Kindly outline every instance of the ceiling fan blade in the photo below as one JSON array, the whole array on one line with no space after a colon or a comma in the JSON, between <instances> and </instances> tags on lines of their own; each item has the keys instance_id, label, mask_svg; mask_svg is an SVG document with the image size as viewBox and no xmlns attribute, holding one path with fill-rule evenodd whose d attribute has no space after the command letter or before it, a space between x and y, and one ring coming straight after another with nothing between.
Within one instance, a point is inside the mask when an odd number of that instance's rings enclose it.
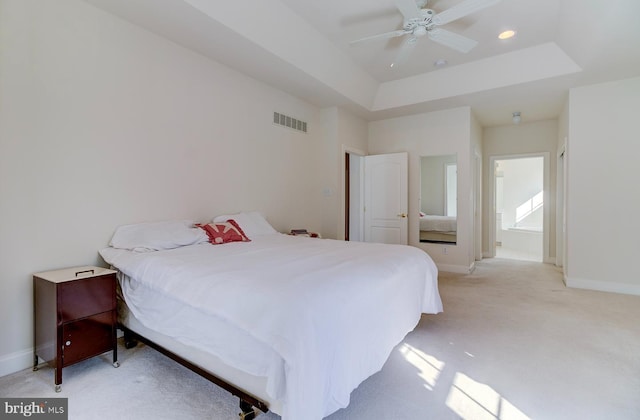
<instances>
[{"instance_id":1,"label":"ceiling fan blade","mask_svg":"<svg viewBox=\"0 0 640 420\"><path fill-rule=\"evenodd\" d=\"M435 15L432 20L437 25L443 25L466 16L475 12L496 4L502 0L465 0L460 3L442 12Z\"/></svg>"},{"instance_id":2,"label":"ceiling fan blade","mask_svg":"<svg viewBox=\"0 0 640 420\"><path fill-rule=\"evenodd\" d=\"M420 10L417 5L415 0L395 0L396 6L403 16L404 20L417 19L421 18Z\"/></svg>"},{"instance_id":3,"label":"ceiling fan blade","mask_svg":"<svg viewBox=\"0 0 640 420\"><path fill-rule=\"evenodd\" d=\"M477 41L447 30L439 28L436 28L428 31L428 35L431 40L438 43L456 50L463 53L467 53L475 47L478 43Z\"/></svg>"},{"instance_id":4,"label":"ceiling fan blade","mask_svg":"<svg viewBox=\"0 0 640 420\"><path fill-rule=\"evenodd\" d=\"M399 52L391 66L393 68L404 63L406 61L413 50L417 42L417 38L415 36L411 36L405 41L401 47Z\"/></svg>"},{"instance_id":5,"label":"ceiling fan blade","mask_svg":"<svg viewBox=\"0 0 640 420\"><path fill-rule=\"evenodd\" d=\"M351 44L369 40L378 39L383 39L396 37L404 35L408 33L410 33L409 32L402 30L397 30L395 31L389 32L375 35L355 40L350 42Z\"/></svg>"}]
</instances>

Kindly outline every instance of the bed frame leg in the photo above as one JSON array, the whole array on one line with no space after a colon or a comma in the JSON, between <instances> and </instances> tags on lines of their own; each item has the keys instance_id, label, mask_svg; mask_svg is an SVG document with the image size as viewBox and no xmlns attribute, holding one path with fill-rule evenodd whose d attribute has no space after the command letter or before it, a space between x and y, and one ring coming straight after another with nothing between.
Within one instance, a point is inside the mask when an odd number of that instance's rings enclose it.
<instances>
[{"instance_id":1,"label":"bed frame leg","mask_svg":"<svg viewBox=\"0 0 640 420\"><path fill-rule=\"evenodd\" d=\"M239 404L241 411L239 415L240 420L251 420L255 419L256 416L256 412L253 406L245 401L241 399Z\"/></svg>"},{"instance_id":2,"label":"bed frame leg","mask_svg":"<svg viewBox=\"0 0 640 420\"><path fill-rule=\"evenodd\" d=\"M130 349L136 347L138 343L137 340L134 339L132 334L126 329L124 331L124 344L126 349Z\"/></svg>"}]
</instances>

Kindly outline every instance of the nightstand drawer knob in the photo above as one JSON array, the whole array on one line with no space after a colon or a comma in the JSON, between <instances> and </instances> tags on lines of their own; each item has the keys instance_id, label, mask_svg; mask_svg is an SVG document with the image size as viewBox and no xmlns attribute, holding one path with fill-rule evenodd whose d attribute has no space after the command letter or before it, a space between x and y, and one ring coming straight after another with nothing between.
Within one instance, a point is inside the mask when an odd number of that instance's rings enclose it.
<instances>
[{"instance_id":1,"label":"nightstand drawer knob","mask_svg":"<svg viewBox=\"0 0 640 420\"><path fill-rule=\"evenodd\" d=\"M71 345L71 341L66 341L65 346L70 346Z\"/></svg>"}]
</instances>

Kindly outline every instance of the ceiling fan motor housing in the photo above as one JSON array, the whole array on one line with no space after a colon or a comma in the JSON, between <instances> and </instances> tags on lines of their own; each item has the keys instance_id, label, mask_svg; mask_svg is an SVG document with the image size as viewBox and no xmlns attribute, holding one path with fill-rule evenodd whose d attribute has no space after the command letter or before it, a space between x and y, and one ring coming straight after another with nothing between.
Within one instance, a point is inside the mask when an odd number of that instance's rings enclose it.
<instances>
[{"instance_id":1,"label":"ceiling fan motor housing","mask_svg":"<svg viewBox=\"0 0 640 420\"><path fill-rule=\"evenodd\" d=\"M416 18L404 21L403 29L406 31L411 33L415 36L424 36L434 25L432 18L434 14L434 11L430 9L420 9L421 18Z\"/></svg>"}]
</instances>

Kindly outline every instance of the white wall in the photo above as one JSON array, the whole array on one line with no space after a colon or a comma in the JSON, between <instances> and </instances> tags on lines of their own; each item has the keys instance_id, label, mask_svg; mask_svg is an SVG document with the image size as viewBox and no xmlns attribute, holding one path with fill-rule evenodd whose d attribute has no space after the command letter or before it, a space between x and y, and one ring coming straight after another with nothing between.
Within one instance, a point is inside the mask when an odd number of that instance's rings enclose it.
<instances>
[{"instance_id":1,"label":"white wall","mask_svg":"<svg viewBox=\"0 0 640 420\"><path fill-rule=\"evenodd\" d=\"M322 231L322 187L335 181L322 178L321 171L338 166L338 152L322 150L321 110L136 27L80 1L2 0L0 14L0 334L0 375L30 366L32 359L32 272L78 265L102 263L96 252L107 244L116 225L152 220L188 218L204 221L219 213L255 209L263 211L278 230L300 227ZM274 110L308 121L309 134L303 134L271 124Z\"/></svg>"},{"instance_id":2,"label":"white wall","mask_svg":"<svg viewBox=\"0 0 640 420\"><path fill-rule=\"evenodd\" d=\"M640 77L572 89L569 98L569 121L567 153L567 256L565 268L566 282L570 286L640 295L640 267L637 263L640 247L638 240L640 229L640 219L637 212L640 207L638 157L640 153L640 145L638 133L638 111L640 107Z\"/></svg>"},{"instance_id":3,"label":"white wall","mask_svg":"<svg viewBox=\"0 0 640 420\"><path fill-rule=\"evenodd\" d=\"M376 154L403 152L409 152L409 244L427 250L441 270L467 272L473 263L472 201L470 200L472 187L471 156L472 143L471 139L472 115L468 106L454 109L426 113L371 122L369 126L369 154ZM458 232L456 245L419 243L420 177L420 156L456 154L458 163ZM445 247L447 254L443 254Z\"/></svg>"},{"instance_id":4,"label":"white wall","mask_svg":"<svg viewBox=\"0 0 640 420\"><path fill-rule=\"evenodd\" d=\"M497 210L503 210L502 221L505 228L517 226L533 227L542 229L543 223L543 213L541 208L537 210L518 223L516 219L517 213L517 208L524 203L529 201L537 194L543 190L543 157L534 157L532 158L507 159L499 161L500 169L504 173L503 190L503 208ZM498 197L496 193L496 204L498 201Z\"/></svg>"},{"instance_id":5,"label":"white wall","mask_svg":"<svg viewBox=\"0 0 640 420\"><path fill-rule=\"evenodd\" d=\"M345 155L347 151L367 155L367 122L343 109L336 107L321 110L323 131L322 150L326 158L319 171L324 175L322 188L322 230L324 238L345 239L345 208L346 204L345 195Z\"/></svg>"},{"instance_id":6,"label":"white wall","mask_svg":"<svg viewBox=\"0 0 640 420\"><path fill-rule=\"evenodd\" d=\"M493 206L491 200L492 180L490 175L491 171L491 157L549 153L548 161L549 171L545 179L545 201L549 213L548 251L547 262L552 262L555 256L556 232L556 162L558 127L558 121L554 119L542 121L484 128L483 135L484 160L483 183L484 196L483 209L483 226L487 227L491 225L490 218L494 217ZM491 249L489 228L483 231L483 251L485 255L489 254Z\"/></svg>"}]
</instances>

